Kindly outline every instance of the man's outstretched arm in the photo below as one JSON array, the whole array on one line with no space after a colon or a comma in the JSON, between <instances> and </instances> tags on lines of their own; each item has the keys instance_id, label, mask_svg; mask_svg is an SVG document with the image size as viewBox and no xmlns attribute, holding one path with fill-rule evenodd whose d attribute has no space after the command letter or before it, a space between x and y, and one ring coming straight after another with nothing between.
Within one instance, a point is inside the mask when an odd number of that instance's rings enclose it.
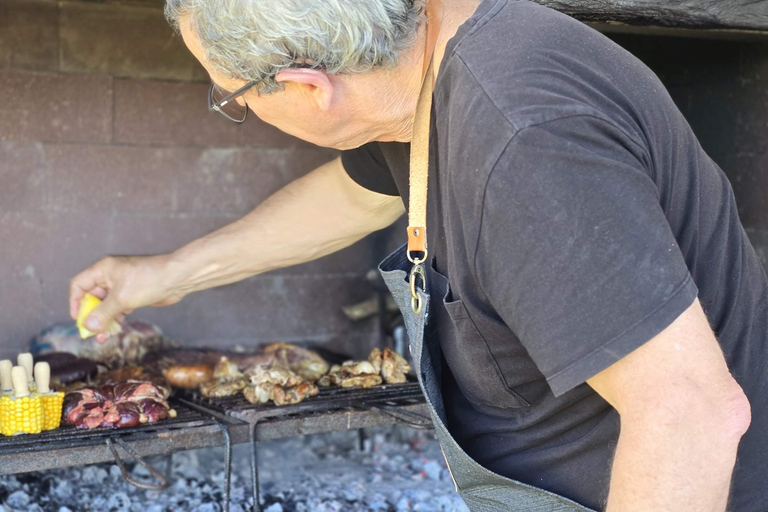
<instances>
[{"instance_id":1,"label":"man's outstretched arm","mask_svg":"<svg viewBox=\"0 0 768 512\"><path fill-rule=\"evenodd\" d=\"M723 512L726 508L738 444L750 423L750 407L747 398L728 370L723 354L697 299L676 321L649 342L589 380L589 384L620 413L621 431L613 464L607 508L608 512L652 511L657 512Z\"/></svg>"},{"instance_id":2,"label":"man's outstretched arm","mask_svg":"<svg viewBox=\"0 0 768 512\"><path fill-rule=\"evenodd\" d=\"M76 317L81 299L87 291L107 300L90 315L98 324L87 326L94 332L102 332L111 321L136 308L153 305L171 305L190 293L235 282L271 270L310 261L348 246L370 233L392 224L405 211L400 197L383 195L365 189L348 177L339 157L284 187L246 216L170 254L151 256L106 257L71 280L69 301L71 317Z\"/></svg>"}]
</instances>

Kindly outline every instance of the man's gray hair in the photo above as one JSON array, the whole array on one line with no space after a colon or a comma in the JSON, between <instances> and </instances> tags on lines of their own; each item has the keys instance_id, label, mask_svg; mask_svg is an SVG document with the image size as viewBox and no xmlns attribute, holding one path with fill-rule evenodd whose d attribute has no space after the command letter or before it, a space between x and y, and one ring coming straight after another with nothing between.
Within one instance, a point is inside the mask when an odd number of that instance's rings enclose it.
<instances>
[{"instance_id":1,"label":"man's gray hair","mask_svg":"<svg viewBox=\"0 0 768 512\"><path fill-rule=\"evenodd\" d=\"M401 52L411 47L415 40L421 16L423 2L419 0L167 0L165 8L166 18L178 30L181 18L188 18L203 47L210 62L219 70L231 78L257 82L257 90L263 94L282 89L282 84L276 82L275 77L281 69L293 67L309 67L322 69L331 74L342 73L363 73L378 68L394 67Z\"/></svg>"}]
</instances>

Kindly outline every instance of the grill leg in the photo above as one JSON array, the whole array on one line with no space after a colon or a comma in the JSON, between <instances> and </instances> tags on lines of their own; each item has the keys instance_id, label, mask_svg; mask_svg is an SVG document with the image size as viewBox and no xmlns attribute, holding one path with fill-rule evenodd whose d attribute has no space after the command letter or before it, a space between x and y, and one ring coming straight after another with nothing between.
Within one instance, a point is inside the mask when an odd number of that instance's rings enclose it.
<instances>
[{"instance_id":1,"label":"grill leg","mask_svg":"<svg viewBox=\"0 0 768 512\"><path fill-rule=\"evenodd\" d=\"M230 508L231 494L231 482L232 460L232 447L231 438L228 427L223 423L218 422L225 439L225 478L224 501L224 512L229 512Z\"/></svg>"},{"instance_id":2,"label":"grill leg","mask_svg":"<svg viewBox=\"0 0 768 512\"><path fill-rule=\"evenodd\" d=\"M251 463L252 488L253 496L253 512L262 512L262 508L260 502L259 464L258 463L258 441L256 440L257 432L256 424L252 424L250 427Z\"/></svg>"},{"instance_id":3,"label":"grill leg","mask_svg":"<svg viewBox=\"0 0 768 512\"><path fill-rule=\"evenodd\" d=\"M167 479L170 481L172 477L173 473L173 460L174 452L172 451L165 455L165 470Z\"/></svg>"},{"instance_id":4,"label":"grill leg","mask_svg":"<svg viewBox=\"0 0 768 512\"><path fill-rule=\"evenodd\" d=\"M365 450L365 442L368 436L364 430L365 429L359 429L357 430L358 438L358 448L359 452L364 452Z\"/></svg>"}]
</instances>

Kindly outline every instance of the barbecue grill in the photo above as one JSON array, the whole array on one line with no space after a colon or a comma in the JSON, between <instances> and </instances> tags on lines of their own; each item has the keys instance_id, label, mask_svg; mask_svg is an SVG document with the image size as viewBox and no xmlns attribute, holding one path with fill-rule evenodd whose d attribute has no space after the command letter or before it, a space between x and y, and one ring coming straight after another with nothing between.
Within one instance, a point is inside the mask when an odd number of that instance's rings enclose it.
<instances>
[{"instance_id":1,"label":"barbecue grill","mask_svg":"<svg viewBox=\"0 0 768 512\"><path fill-rule=\"evenodd\" d=\"M425 429L432 427L421 389L416 381L402 384L383 385L367 389L321 388L319 395L297 404L284 406L256 405L249 403L240 395L226 398L208 399L196 392L177 392L168 400L178 416L152 424L118 430L106 429L82 430L66 426L39 434L0 437L0 474L10 474L101 462L115 461L128 483L147 489L164 489L170 484L163 472L149 465L142 457L164 454L171 456L176 451L216 446L224 446L226 477L224 493L224 510L229 510L232 444L251 443L252 471L252 488L255 510L259 510L258 442L294 436L357 429L401 423L414 428ZM153 477L153 481L138 481L126 471L123 459L126 455L145 467Z\"/></svg>"}]
</instances>

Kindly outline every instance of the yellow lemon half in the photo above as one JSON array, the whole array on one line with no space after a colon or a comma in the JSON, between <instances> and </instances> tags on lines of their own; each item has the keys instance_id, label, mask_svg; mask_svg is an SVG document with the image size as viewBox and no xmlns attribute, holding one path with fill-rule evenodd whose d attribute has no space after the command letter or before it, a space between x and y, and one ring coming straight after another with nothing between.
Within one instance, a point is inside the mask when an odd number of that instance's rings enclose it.
<instances>
[{"instance_id":1,"label":"yellow lemon half","mask_svg":"<svg viewBox=\"0 0 768 512\"><path fill-rule=\"evenodd\" d=\"M81 337L83 339L96 335L85 327L85 321L90 314L102 301L90 293L86 293L86 295L82 298L76 323ZM117 322L113 322L110 326L107 332L111 335L121 332L122 328Z\"/></svg>"}]
</instances>

